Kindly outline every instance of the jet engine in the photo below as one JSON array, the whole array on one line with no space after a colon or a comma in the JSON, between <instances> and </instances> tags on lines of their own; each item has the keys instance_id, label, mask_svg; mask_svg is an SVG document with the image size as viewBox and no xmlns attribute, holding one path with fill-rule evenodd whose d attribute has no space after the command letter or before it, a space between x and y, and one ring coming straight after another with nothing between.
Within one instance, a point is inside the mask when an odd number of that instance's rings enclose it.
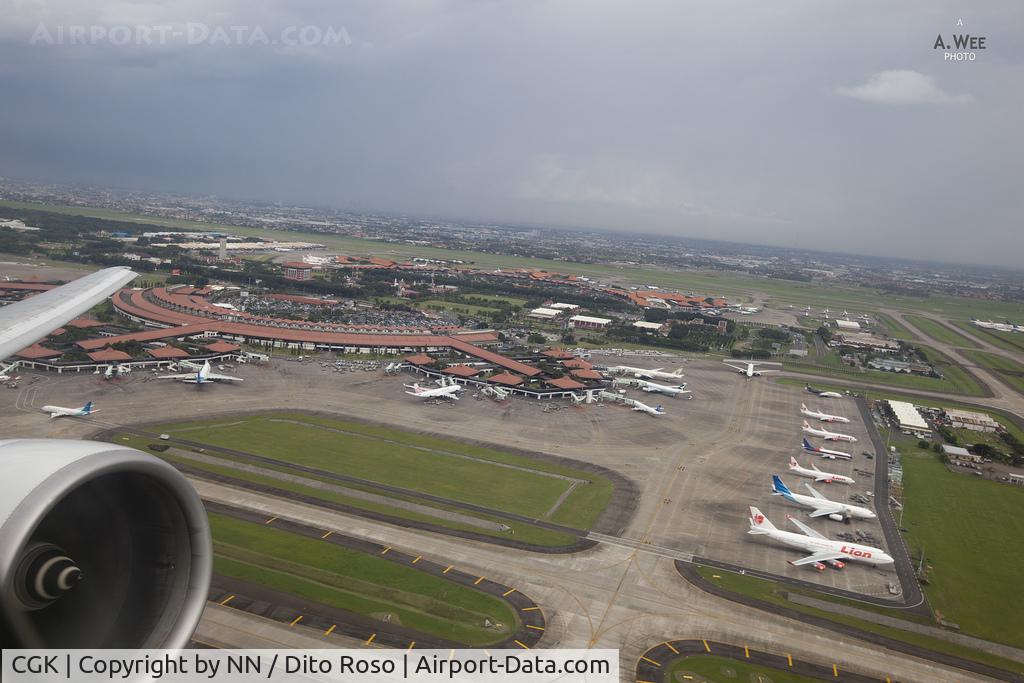
<instances>
[{"instance_id":1,"label":"jet engine","mask_svg":"<svg viewBox=\"0 0 1024 683\"><path fill-rule=\"evenodd\" d=\"M829 519L840 522L844 522L849 523L849 519L843 515L839 513L833 513L828 515Z\"/></svg>"},{"instance_id":2,"label":"jet engine","mask_svg":"<svg viewBox=\"0 0 1024 683\"><path fill-rule=\"evenodd\" d=\"M109 443L65 440L0 440L0 638L4 647L49 648L178 648L186 646L202 614L207 597L212 567L211 537L204 507L191 485L172 466L143 452Z\"/></svg>"}]
</instances>

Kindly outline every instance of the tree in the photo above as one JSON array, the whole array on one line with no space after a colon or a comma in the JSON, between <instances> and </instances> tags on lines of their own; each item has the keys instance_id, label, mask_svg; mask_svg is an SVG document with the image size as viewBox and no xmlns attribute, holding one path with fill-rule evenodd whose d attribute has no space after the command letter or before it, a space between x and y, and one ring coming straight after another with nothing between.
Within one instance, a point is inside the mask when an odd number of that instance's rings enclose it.
<instances>
[{"instance_id":1,"label":"tree","mask_svg":"<svg viewBox=\"0 0 1024 683\"><path fill-rule=\"evenodd\" d=\"M918 448L923 449L928 449L929 447L929 442L923 439L920 439L917 444Z\"/></svg>"},{"instance_id":2,"label":"tree","mask_svg":"<svg viewBox=\"0 0 1024 683\"><path fill-rule=\"evenodd\" d=\"M531 332L527 338L527 342L531 344L541 344L545 343L546 339L542 334L535 332Z\"/></svg>"}]
</instances>

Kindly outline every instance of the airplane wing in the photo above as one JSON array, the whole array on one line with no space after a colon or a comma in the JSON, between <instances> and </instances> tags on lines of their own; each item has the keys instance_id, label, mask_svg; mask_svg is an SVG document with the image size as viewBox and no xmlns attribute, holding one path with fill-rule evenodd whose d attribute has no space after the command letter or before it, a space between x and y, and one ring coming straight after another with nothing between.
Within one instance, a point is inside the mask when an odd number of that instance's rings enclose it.
<instances>
[{"instance_id":1,"label":"airplane wing","mask_svg":"<svg viewBox=\"0 0 1024 683\"><path fill-rule=\"evenodd\" d=\"M745 366L741 367L742 366L733 365L729 363L722 363L726 366L739 371L744 371L744 373L747 369Z\"/></svg>"},{"instance_id":2,"label":"airplane wing","mask_svg":"<svg viewBox=\"0 0 1024 683\"><path fill-rule=\"evenodd\" d=\"M211 373L206 376L206 380L232 381L240 382L245 381L241 378L218 374Z\"/></svg>"},{"instance_id":3,"label":"airplane wing","mask_svg":"<svg viewBox=\"0 0 1024 683\"><path fill-rule=\"evenodd\" d=\"M842 508L837 505L834 505L830 507L822 507L814 510L808 515L813 518L840 513L842 512Z\"/></svg>"},{"instance_id":4,"label":"airplane wing","mask_svg":"<svg viewBox=\"0 0 1024 683\"><path fill-rule=\"evenodd\" d=\"M806 525L794 517L790 516L786 517L805 534L811 537L825 540L829 540L823 535Z\"/></svg>"},{"instance_id":5,"label":"airplane wing","mask_svg":"<svg viewBox=\"0 0 1024 683\"><path fill-rule=\"evenodd\" d=\"M833 480L834 476L824 473L819 473L815 478L815 482L829 482Z\"/></svg>"},{"instance_id":6,"label":"airplane wing","mask_svg":"<svg viewBox=\"0 0 1024 683\"><path fill-rule=\"evenodd\" d=\"M25 300L0 308L0 359L8 357L41 339L58 327L81 315L132 280L136 274L127 267L114 267L101 270Z\"/></svg>"},{"instance_id":7,"label":"airplane wing","mask_svg":"<svg viewBox=\"0 0 1024 683\"><path fill-rule=\"evenodd\" d=\"M840 553L832 551L824 551L789 562L791 564L797 566L824 562L830 560L841 559L845 556Z\"/></svg>"},{"instance_id":8,"label":"airplane wing","mask_svg":"<svg viewBox=\"0 0 1024 683\"><path fill-rule=\"evenodd\" d=\"M826 497L815 489L809 484L805 483L805 488L810 492L812 496L819 500L828 501Z\"/></svg>"},{"instance_id":9,"label":"airplane wing","mask_svg":"<svg viewBox=\"0 0 1024 683\"><path fill-rule=\"evenodd\" d=\"M157 379L178 379L185 380L189 378L194 378L196 373L192 372L190 373L178 374L166 375L158 376Z\"/></svg>"}]
</instances>

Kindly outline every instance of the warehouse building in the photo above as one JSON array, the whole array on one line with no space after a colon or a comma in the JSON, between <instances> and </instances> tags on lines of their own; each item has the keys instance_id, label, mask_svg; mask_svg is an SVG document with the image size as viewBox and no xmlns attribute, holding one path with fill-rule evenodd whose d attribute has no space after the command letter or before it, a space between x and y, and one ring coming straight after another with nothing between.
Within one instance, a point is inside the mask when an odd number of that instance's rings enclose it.
<instances>
[{"instance_id":1,"label":"warehouse building","mask_svg":"<svg viewBox=\"0 0 1024 683\"><path fill-rule=\"evenodd\" d=\"M982 432L995 432L1000 428L1000 424L987 414L977 412L946 408L944 411L953 428L962 428Z\"/></svg>"},{"instance_id":2,"label":"warehouse building","mask_svg":"<svg viewBox=\"0 0 1024 683\"><path fill-rule=\"evenodd\" d=\"M889 408L894 416L901 431L908 432L916 436L929 436L931 433L931 428L921 415L915 406L907 402L891 400L887 401Z\"/></svg>"},{"instance_id":3,"label":"warehouse building","mask_svg":"<svg viewBox=\"0 0 1024 683\"><path fill-rule=\"evenodd\" d=\"M573 328L580 329L602 330L607 328L612 323L611 319L580 315L574 315L569 320L570 324Z\"/></svg>"}]
</instances>

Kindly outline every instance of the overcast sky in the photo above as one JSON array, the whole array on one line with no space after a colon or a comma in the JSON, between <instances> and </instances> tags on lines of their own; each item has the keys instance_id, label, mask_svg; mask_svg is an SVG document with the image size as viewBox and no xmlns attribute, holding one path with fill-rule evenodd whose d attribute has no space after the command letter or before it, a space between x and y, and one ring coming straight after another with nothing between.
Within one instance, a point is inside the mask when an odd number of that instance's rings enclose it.
<instances>
[{"instance_id":1,"label":"overcast sky","mask_svg":"<svg viewBox=\"0 0 1024 683\"><path fill-rule=\"evenodd\" d=\"M378 0L186 0L180 1L0 0L0 171L2 175L509 223L609 228L866 253L1019 266L1024 252L1024 144L1024 2L990 2L682 1ZM987 37L974 62L945 63L934 39L963 32ZM69 45L69 26L129 27L133 38L123 46L125 30L89 45ZM138 27L168 26L185 35L136 46ZM334 31L332 45L281 44L304 34L286 28L307 26L306 39Z\"/></svg>"}]
</instances>

